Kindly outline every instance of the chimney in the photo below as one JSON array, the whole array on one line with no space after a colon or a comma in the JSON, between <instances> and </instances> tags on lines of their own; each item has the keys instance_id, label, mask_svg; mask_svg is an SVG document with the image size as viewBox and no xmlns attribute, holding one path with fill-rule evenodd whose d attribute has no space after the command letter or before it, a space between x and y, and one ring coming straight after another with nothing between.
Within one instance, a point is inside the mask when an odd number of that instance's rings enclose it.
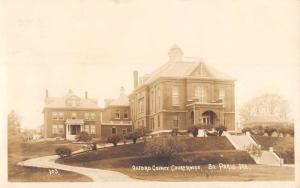
<instances>
[{"instance_id":1,"label":"chimney","mask_svg":"<svg viewBox=\"0 0 300 188\"><path fill-rule=\"evenodd\" d=\"M45 97L48 98L48 90L46 89L45 93Z\"/></svg>"},{"instance_id":2,"label":"chimney","mask_svg":"<svg viewBox=\"0 0 300 188\"><path fill-rule=\"evenodd\" d=\"M124 96L125 94L125 90L123 86L120 88L120 96Z\"/></svg>"},{"instance_id":3,"label":"chimney","mask_svg":"<svg viewBox=\"0 0 300 188\"><path fill-rule=\"evenodd\" d=\"M169 61L171 62L175 62L180 61L182 60L183 54L182 50L177 45L173 45L169 51L168 53L169 57Z\"/></svg>"},{"instance_id":4,"label":"chimney","mask_svg":"<svg viewBox=\"0 0 300 188\"><path fill-rule=\"evenodd\" d=\"M88 93L89 92L85 91L85 99L88 99Z\"/></svg>"},{"instance_id":5,"label":"chimney","mask_svg":"<svg viewBox=\"0 0 300 188\"><path fill-rule=\"evenodd\" d=\"M138 71L134 71L133 73L134 79L134 89L137 88L138 84Z\"/></svg>"}]
</instances>

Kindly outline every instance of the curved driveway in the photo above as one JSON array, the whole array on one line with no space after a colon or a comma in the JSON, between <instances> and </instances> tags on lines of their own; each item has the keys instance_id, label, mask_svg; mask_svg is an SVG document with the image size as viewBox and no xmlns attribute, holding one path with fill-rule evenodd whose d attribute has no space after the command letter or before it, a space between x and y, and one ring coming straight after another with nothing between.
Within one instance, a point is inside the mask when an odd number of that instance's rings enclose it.
<instances>
[{"instance_id":1,"label":"curved driveway","mask_svg":"<svg viewBox=\"0 0 300 188\"><path fill-rule=\"evenodd\" d=\"M31 167L48 168L57 169L74 172L77 173L84 175L90 178L94 181L99 181L104 182L104 181L108 182L125 181L139 181L136 179L130 178L130 177L119 172L90 168L72 166L56 163L55 164L55 160L59 157L56 155L50 155L52 156L47 156L35 158L24 161L18 163L18 165Z\"/></svg>"}]
</instances>

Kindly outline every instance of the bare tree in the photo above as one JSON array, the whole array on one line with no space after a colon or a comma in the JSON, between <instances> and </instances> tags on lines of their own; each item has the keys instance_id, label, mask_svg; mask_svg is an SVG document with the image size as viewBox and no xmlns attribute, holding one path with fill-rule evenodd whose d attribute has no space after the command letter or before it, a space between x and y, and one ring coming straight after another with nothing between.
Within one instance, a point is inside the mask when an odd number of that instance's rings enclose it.
<instances>
[{"instance_id":1,"label":"bare tree","mask_svg":"<svg viewBox=\"0 0 300 188\"><path fill-rule=\"evenodd\" d=\"M247 121L256 116L274 116L279 118L283 120L287 120L289 112L289 109L287 101L283 99L284 98L279 95L275 94L266 94L259 96L252 99L240 108L239 113L240 118L241 122L243 122Z\"/></svg>"}]
</instances>

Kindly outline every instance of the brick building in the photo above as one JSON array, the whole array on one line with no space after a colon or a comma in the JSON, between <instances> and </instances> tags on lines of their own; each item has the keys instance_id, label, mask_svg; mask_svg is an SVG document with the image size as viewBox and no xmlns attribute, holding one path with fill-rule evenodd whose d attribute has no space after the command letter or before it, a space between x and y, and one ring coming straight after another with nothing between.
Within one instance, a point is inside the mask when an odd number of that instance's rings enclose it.
<instances>
[{"instance_id":1,"label":"brick building","mask_svg":"<svg viewBox=\"0 0 300 188\"><path fill-rule=\"evenodd\" d=\"M63 97L48 97L48 91L46 90L45 102L45 106L43 110L44 118L43 136L46 138L60 137L65 138L70 140L74 140L76 135L77 134L84 131L90 134L94 137L100 137L101 133L101 113L102 109L98 107L97 100L88 98L88 92L85 93L85 98L81 98L73 93L71 90Z\"/></svg>"},{"instance_id":2,"label":"brick building","mask_svg":"<svg viewBox=\"0 0 300 188\"><path fill-rule=\"evenodd\" d=\"M105 107L103 111L103 119L101 129L101 135L102 139L104 139L114 134L120 135L121 137L127 133L132 131L132 123L131 119L129 101L128 96L125 95L125 91L123 87L121 87L120 90L120 95L118 98L114 99L106 99L105 102Z\"/></svg>"},{"instance_id":3,"label":"brick building","mask_svg":"<svg viewBox=\"0 0 300 188\"><path fill-rule=\"evenodd\" d=\"M138 72L134 70L134 91L130 94L129 99L131 110L131 116L134 128L145 126L154 131L165 130L169 130L174 128L185 129L193 125L205 124L214 127L221 125L225 126L230 130L235 130L235 107L234 84L235 80L231 77L198 60L183 58L183 53L179 47L175 46L169 50L169 61L150 74L140 77L138 76Z\"/></svg>"}]
</instances>

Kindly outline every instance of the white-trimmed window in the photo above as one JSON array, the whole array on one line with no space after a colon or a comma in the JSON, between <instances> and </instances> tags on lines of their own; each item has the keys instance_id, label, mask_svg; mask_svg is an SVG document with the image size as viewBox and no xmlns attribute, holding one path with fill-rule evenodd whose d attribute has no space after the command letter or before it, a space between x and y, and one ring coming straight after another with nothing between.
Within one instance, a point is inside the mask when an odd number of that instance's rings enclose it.
<instances>
[{"instance_id":1,"label":"white-trimmed window","mask_svg":"<svg viewBox=\"0 0 300 188\"><path fill-rule=\"evenodd\" d=\"M120 119L120 111L118 109L115 113L115 119Z\"/></svg>"},{"instance_id":2,"label":"white-trimmed window","mask_svg":"<svg viewBox=\"0 0 300 188\"><path fill-rule=\"evenodd\" d=\"M124 113L124 119L128 119L128 112L126 110Z\"/></svg>"},{"instance_id":3,"label":"white-trimmed window","mask_svg":"<svg viewBox=\"0 0 300 188\"><path fill-rule=\"evenodd\" d=\"M144 98L142 98L138 100L139 112L141 112L139 113L144 112Z\"/></svg>"},{"instance_id":4,"label":"white-trimmed window","mask_svg":"<svg viewBox=\"0 0 300 188\"><path fill-rule=\"evenodd\" d=\"M222 99L223 103L225 99L225 89L224 88L220 88L219 91L219 99Z\"/></svg>"},{"instance_id":5,"label":"white-trimmed window","mask_svg":"<svg viewBox=\"0 0 300 188\"><path fill-rule=\"evenodd\" d=\"M71 117L72 119L76 119L77 118L77 114L74 112L72 112Z\"/></svg>"},{"instance_id":6,"label":"white-trimmed window","mask_svg":"<svg viewBox=\"0 0 300 188\"><path fill-rule=\"evenodd\" d=\"M173 86L172 89L172 105L178 105L179 103L179 91L178 86Z\"/></svg>"},{"instance_id":7,"label":"white-trimmed window","mask_svg":"<svg viewBox=\"0 0 300 188\"><path fill-rule=\"evenodd\" d=\"M116 127L113 127L112 130L112 134L116 134L117 132L117 131Z\"/></svg>"},{"instance_id":8,"label":"white-trimmed window","mask_svg":"<svg viewBox=\"0 0 300 188\"><path fill-rule=\"evenodd\" d=\"M59 119L62 120L64 119L64 113L63 112L59 112Z\"/></svg>"},{"instance_id":9,"label":"white-trimmed window","mask_svg":"<svg viewBox=\"0 0 300 188\"><path fill-rule=\"evenodd\" d=\"M96 134L96 126L94 125L90 125L90 134Z\"/></svg>"},{"instance_id":10,"label":"white-trimmed window","mask_svg":"<svg viewBox=\"0 0 300 188\"><path fill-rule=\"evenodd\" d=\"M197 86L195 89L195 98L199 100L200 103L204 103L207 102L207 95L206 90L205 88L201 86Z\"/></svg>"},{"instance_id":11,"label":"white-trimmed window","mask_svg":"<svg viewBox=\"0 0 300 188\"><path fill-rule=\"evenodd\" d=\"M85 112L84 115L84 119L87 120L89 119L89 113Z\"/></svg>"},{"instance_id":12,"label":"white-trimmed window","mask_svg":"<svg viewBox=\"0 0 300 188\"><path fill-rule=\"evenodd\" d=\"M57 134L58 132L58 126L54 124L53 126L52 124L52 132L53 134Z\"/></svg>"},{"instance_id":13,"label":"white-trimmed window","mask_svg":"<svg viewBox=\"0 0 300 188\"><path fill-rule=\"evenodd\" d=\"M53 120L57 120L58 118L58 113L56 112L52 112L52 118Z\"/></svg>"},{"instance_id":14,"label":"white-trimmed window","mask_svg":"<svg viewBox=\"0 0 300 188\"><path fill-rule=\"evenodd\" d=\"M91 120L95 120L96 115L94 114L96 113L91 113L90 116Z\"/></svg>"},{"instance_id":15,"label":"white-trimmed window","mask_svg":"<svg viewBox=\"0 0 300 188\"><path fill-rule=\"evenodd\" d=\"M63 134L64 130L64 125L60 124L59 126L58 124L58 132L59 134Z\"/></svg>"},{"instance_id":16,"label":"white-trimmed window","mask_svg":"<svg viewBox=\"0 0 300 188\"><path fill-rule=\"evenodd\" d=\"M84 125L84 131L87 133L91 133L89 132L90 128L89 130L89 125Z\"/></svg>"}]
</instances>

